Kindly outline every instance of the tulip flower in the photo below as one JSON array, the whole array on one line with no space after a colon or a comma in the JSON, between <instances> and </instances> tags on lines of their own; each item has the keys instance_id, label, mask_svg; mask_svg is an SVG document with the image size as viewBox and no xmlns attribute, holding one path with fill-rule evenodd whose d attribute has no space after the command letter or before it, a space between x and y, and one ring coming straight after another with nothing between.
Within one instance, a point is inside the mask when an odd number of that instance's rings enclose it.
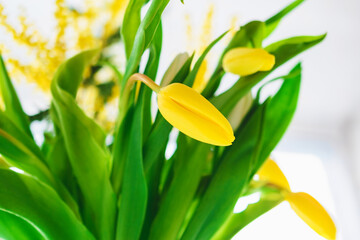
<instances>
[{"instance_id":1,"label":"tulip flower","mask_svg":"<svg viewBox=\"0 0 360 240\"><path fill-rule=\"evenodd\" d=\"M276 186L283 191L284 197L286 201L288 201L291 207L298 216L309 226L316 232L320 235L327 239L332 240L336 239L336 227L333 221L329 215L319 202L307 193L299 192L295 193L291 192L290 187L286 178L276 163L272 160L268 159L257 173L261 181L264 181Z\"/></svg>"},{"instance_id":2,"label":"tulip flower","mask_svg":"<svg viewBox=\"0 0 360 240\"><path fill-rule=\"evenodd\" d=\"M290 191L290 187L288 182L285 176L279 167L276 163L276 162L271 159L268 159L257 173L261 181L269 182L282 188L283 189L287 189L285 190Z\"/></svg>"},{"instance_id":3,"label":"tulip flower","mask_svg":"<svg viewBox=\"0 0 360 240\"><path fill-rule=\"evenodd\" d=\"M259 71L268 71L272 69L275 63L275 59L274 55L270 54L263 49L257 48L252 48L241 47L237 48L234 48L228 51L225 55L223 59L223 67L225 71L241 76L245 76L253 74Z\"/></svg>"},{"instance_id":4,"label":"tulip flower","mask_svg":"<svg viewBox=\"0 0 360 240\"><path fill-rule=\"evenodd\" d=\"M210 144L220 146L226 146L231 145L235 138L230 124L226 118L204 97L193 89L181 83L175 83L162 87L159 86L146 76L142 74L137 74L132 75L129 81L141 81L144 83L157 93L157 98L159 111L167 121L181 132L199 141Z\"/></svg>"}]
</instances>

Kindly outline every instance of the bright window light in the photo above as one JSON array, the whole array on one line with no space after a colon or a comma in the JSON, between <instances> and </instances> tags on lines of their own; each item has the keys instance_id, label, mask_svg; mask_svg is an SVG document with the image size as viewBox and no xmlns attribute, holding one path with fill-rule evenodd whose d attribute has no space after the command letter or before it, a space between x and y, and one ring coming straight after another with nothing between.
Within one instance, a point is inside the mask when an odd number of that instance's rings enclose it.
<instances>
[{"instance_id":1,"label":"bright window light","mask_svg":"<svg viewBox=\"0 0 360 240\"><path fill-rule=\"evenodd\" d=\"M257 203L260 199L261 194L259 193L253 193L253 194L240 198L236 204L234 208L234 213L239 213L245 210L246 210L247 206L254 203Z\"/></svg>"},{"instance_id":2,"label":"bright window light","mask_svg":"<svg viewBox=\"0 0 360 240\"><path fill-rule=\"evenodd\" d=\"M22 174L24 174L24 171L15 167L10 167L9 169L15 172Z\"/></svg>"}]
</instances>

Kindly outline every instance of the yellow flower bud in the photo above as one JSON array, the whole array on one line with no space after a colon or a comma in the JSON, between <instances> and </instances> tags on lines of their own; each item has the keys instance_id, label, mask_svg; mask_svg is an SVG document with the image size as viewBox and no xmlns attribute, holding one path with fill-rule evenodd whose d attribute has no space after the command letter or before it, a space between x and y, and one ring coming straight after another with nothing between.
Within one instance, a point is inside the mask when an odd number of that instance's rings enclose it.
<instances>
[{"instance_id":1,"label":"yellow flower bud","mask_svg":"<svg viewBox=\"0 0 360 240\"><path fill-rule=\"evenodd\" d=\"M259 171L257 173L258 175L260 180L269 182L270 183L278 186L285 190L290 191L290 187L288 182L285 176L279 167L276 163L276 162L269 158L266 161Z\"/></svg>"},{"instance_id":2,"label":"yellow flower bud","mask_svg":"<svg viewBox=\"0 0 360 240\"><path fill-rule=\"evenodd\" d=\"M193 89L183 84L178 83L174 83L160 89L157 96L159 111L168 122L183 133L199 141L214 145L223 146L231 145L235 138L230 124L226 118L205 98Z\"/></svg>"},{"instance_id":3,"label":"yellow flower bud","mask_svg":"<svg viewBox=\"0 0 360 240\"><path fill-rule=\"evenodd\" d=\"M329 215L326 211L320 204L318 201L308 194L302 192L296 193L289 193L285 195L285 199L289 202L291 207L300 218L315 231L320 235L327 239L332 240L336 240L336 228L334 223Z\"/></svg>"},{"instance_id":4,"label":"yellow flower bud","mask_svg":"<svg viewBox=\"0 0 360 240\"><path fill-rule=\"evenodd\" d=\"M258 48L254 48L238 47L240 48L235 48L228 51L225 55L223 59L223 67L225 71L241 76L245 76L253 74L259 71L268 71L272 69L275 63L275 59L274 55L270 54L263 49Z\"/></svg>"}]
</instances>

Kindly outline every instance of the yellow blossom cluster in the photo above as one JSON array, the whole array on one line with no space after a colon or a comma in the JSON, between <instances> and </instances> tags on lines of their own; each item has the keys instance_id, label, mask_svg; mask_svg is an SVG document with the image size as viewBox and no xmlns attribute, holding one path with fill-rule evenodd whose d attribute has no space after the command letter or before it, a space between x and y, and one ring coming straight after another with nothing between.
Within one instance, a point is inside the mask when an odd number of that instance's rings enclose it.
<instances>
[{"instance_id":1,"label":"yellow blossom cluster","mask_svg":"<svg viewBox=\"0 0 360 240\"><path fill-rule=\"evenodd\" d=\"M25 46L29 53L35 55L35 60L28 64L23 64L20 59L13 58L6 54L12 51L4 44L0 44L0 50L11 70L10 75L17 80L25 75L28 82L35 83L41 89L46 92L49 90L51 79L58 66L69 56L86 49L102 46L108 37L118 29L118 24L125 6L127 0L106 2L102 8L98 8L94 1L86 0L86 8L84 12L80 12L66 6L65 0L55 0L55 7L54 16L56 23L55 33L54 36L46 37L41 35L32 24L28 22L26 16L19 16L18 19L21 26L21 30L17 32L16 28L9 23L8 18L4 11L4 7L0 4L0 25L12 38L18 45ZM100 34L96 35L93 28L96 21L100 21L106 17L106 21L103 25L103 30Z\"/></svg>"},{"instance_id":2,"label":"yellow blossom cluster","mask_svg":"<svg viewBox=\"0 0 360 240\"><path fill-rule=\"evenodd\" d=\"M108 39L118 31L127 0L110 0L102 2L99 7L99 2L92 0L84 0L86 8L80 11L67 6L65 0L55 0L55 9L54 13L55 27L51 36L43 36L25 15L18 16L18 22L21 26L20 30L15 27L10 22L6 14L4 5L0 4L0 26L19 47L20 45L25 52L21 57L30 59L29 63L24 63L23 59L14 58L12 53L13 47L9 46L5 43L0 43L0 50L10 71L11 78L15 80L24 79L29 83L33 83L46 94L49 94L51 80L59 65L72 55L87 49L98 47L105 47ZM108 125L106 113L102 112L105 108L104 104L100 104L103 100L97 88L92 85L81 87L81 96L90 96L83 99L79 98L79 103L86 111L90 116L96 114L99 122ZM99 32L94 32L94 26L98 26L100 22L102 26Z\"/></svg>"}]
</instances>

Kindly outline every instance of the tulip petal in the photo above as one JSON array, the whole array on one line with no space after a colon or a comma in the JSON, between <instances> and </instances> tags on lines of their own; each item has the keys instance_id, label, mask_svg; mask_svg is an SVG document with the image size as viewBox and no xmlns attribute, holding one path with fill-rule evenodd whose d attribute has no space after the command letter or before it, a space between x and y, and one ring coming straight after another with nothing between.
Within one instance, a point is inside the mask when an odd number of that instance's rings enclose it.
<instances>
[{"instance_id":1,"label":"tulip petal","mask_svg":"<svg viewBox=\"0 0 360 240\"><path fill-rule=\"evenodd\" d=\"M158 106L161 113L167 121L180 131L189 136L200 141L215 145L224 146L231 145L234 139L233 131L228 121L208 100L191 88L183 84L177 83L173 83L161 89L158 95Z\"/></svg>"},{"instance_id":2,"label":"tulip petal","mask_svg":"<svg viewBox=\"0 0 360 240\"><path fill-rule=\"evenodd\" d=\"M224 57L223 62L223 66L226 72L230 72L241 76L245 76L250 75L259 71L266 71L271 70L275 63L275 57L263 49L257 48L250 48L240 47L229 50Z\"/></svg>"},{"instance_id":3,"label":"tulip petal","mask_svg":"<svg viewBox=\"0 0 360 240\"><path fill-rule=\"evenodd\" d=\"M272 69L275 64L275 56L267 53L263 57L263 65L260 69L260 71L268 71Z\"/></svg>"},{"instance_id":4,"label":"tulip petal","mask_svg":"<svg viewBox=\"0 0 360 240\"><path fill-rule=\"evenodd\" d=\"M286 194L285 199L289 202L291 207L300 218L315 231L320 235L327 239L332 240L336 239L336 227L334 223L329 215L326 211L320 204L320 203L307 193L300 192L298 193L290 193Z\"/></svg>"},{"instance_id":5,"label":"tulip petal","mask_svg":"<svg viewBox=\"0 0 360 240\"><path fill-rule=\"evenodd\" d=\"M276 162L269 158L263 165L257 173L260 179L261 180L266 181L273 184L278 186L286 190L290 191L290 187L288 182L285 176L279 167L276 163Z\"/></svg>"}]
</instances>

